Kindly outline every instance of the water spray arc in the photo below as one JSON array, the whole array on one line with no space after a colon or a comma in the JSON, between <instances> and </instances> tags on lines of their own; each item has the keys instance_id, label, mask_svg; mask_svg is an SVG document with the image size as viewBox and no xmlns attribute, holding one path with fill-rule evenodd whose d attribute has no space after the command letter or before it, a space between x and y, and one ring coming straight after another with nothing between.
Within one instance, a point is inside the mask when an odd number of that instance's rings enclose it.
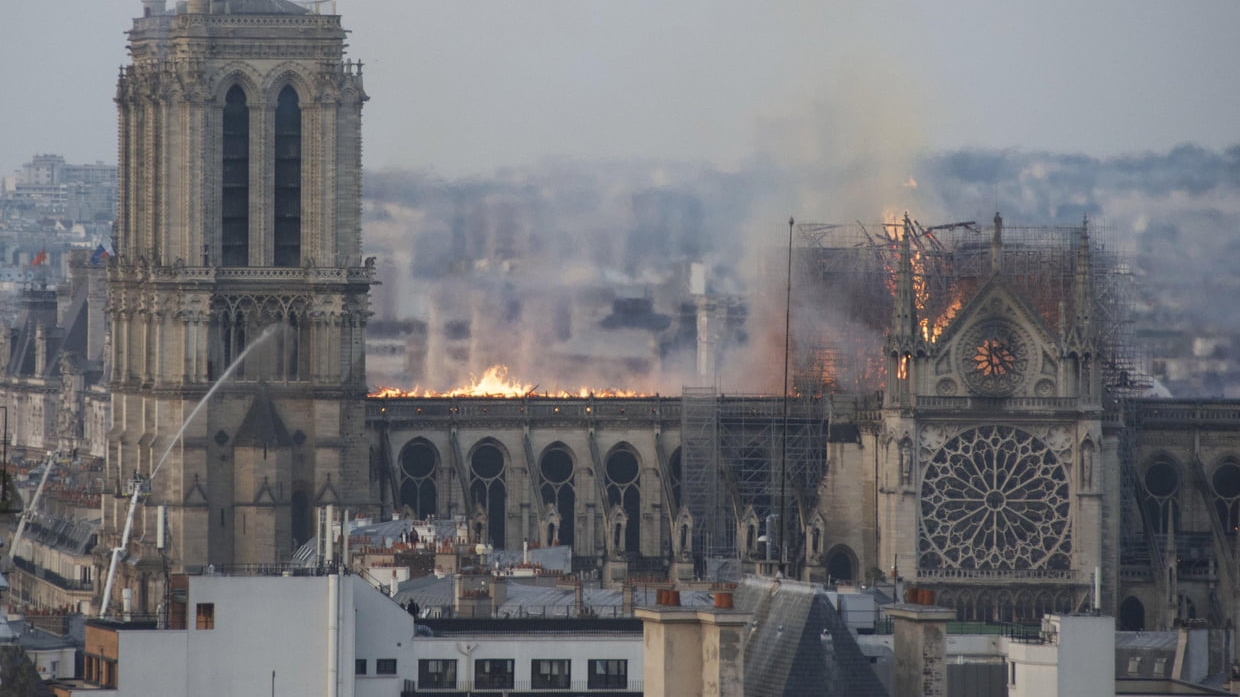
<instances>
[{"instance_id":1,"label":"water spray arc","mask_svg":"<svg viewBox=\"0 0 1240 697\"><path fill-rule=\"evenodd\" d=\"M99 615L101 619L107 616L117 568L122 555L127 548L137 507L142 494L149 492L149 486L176 444L181 438L189 424L213 395L218 388L227 381L252 350L277 332L283 330L286 326L279 324L272 324L265 328L256 340L248 345L226 369L189 414L171 440L148 477L144 479L136 471L131 484L133 490L128 508L126 521L119 544L113 548L104 592L101 598Z\"/></svg>"}]
</instances>

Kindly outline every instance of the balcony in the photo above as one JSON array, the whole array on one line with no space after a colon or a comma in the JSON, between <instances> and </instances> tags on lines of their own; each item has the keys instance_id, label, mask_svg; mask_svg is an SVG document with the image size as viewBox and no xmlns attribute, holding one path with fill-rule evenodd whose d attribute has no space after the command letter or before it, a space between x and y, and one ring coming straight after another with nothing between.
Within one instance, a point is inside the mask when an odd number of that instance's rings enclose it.
<instances>
[{"instance_id":1,"label":"balcony","mask_svg":"<svg viewBox=\"0 0 1240 697\"><path fill-rule=\"evenodd\" d=\"M917 408L924 410L948 410L953 411L976 410L994 411L1011 409L1037 411L1073 411L1080 408L1080 401L1075 398L1047 397L1014 397L1002 398L962 396L958 397L918 396L916 402Z\"/></svg>"},{"instance_id":2,"label":"balcony","mask_svg":"<svg viewBox=\"0 0 1240 697\"><path fill-rule=\"evenodd\" d=\"M40 580L45 581L63 590L70 591L82 591L89 592L93 591L93 583L74 580L66 578L55 572L45 569L22 557L14 556L12 560L15 567Z\"/></svg>"},{"instance_id":3,"label":"balcony","mask_svg":"<svg viewBox=\"0 0 1240 697\"><path fill-rule=\"evenodd\" d=\"M515 681L512 687L504 688L482 687L468 681L460 680L448 687L433 687L419 686L417 681L406 680L400 697L411 697L415 695L435 695L439 697L541 697L547 695L557 695L561 697L632 697L643 694L644 689L643 682L639 680L629 680L624 688L608 687L591 688L587 681L572 681L567 688L536 688L528 681Z\"/></svg>"},{"instance_id":4,"label":"balcony","mask_svg":"<svg viewBox=\"0 0 1240 697\"><path fill-rule=\"evenodd\" d=\"M348 283L369 283L373 281L374 269L368 266L348 267L243 267L225 267L160 266L149 268L150 277L160 280L180 283L199 282L211 282L223 280L234 282L279 283L294 280L311 283L331 284Z\"/></svg>"}]
</instances>

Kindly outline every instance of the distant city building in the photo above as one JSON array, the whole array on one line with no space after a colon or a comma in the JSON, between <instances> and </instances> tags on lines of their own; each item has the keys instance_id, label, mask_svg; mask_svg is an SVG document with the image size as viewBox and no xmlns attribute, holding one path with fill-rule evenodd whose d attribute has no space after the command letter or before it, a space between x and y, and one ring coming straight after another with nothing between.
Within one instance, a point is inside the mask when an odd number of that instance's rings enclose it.
<instances>
[{"instance_id":1,"label":"distant city building","mask_svg":"<svg viewBox=\"0 0 1240 697\"><path fill-rule=\"evenodd\" d=\"M38 154L17 171L8 184L0 188L0 220L22 215L30 218L53 217L74 221L109 222L115 217L118 178L116 166L102 163L88 164L70 164L60 155Z\"/></svg>"}]
</instances>

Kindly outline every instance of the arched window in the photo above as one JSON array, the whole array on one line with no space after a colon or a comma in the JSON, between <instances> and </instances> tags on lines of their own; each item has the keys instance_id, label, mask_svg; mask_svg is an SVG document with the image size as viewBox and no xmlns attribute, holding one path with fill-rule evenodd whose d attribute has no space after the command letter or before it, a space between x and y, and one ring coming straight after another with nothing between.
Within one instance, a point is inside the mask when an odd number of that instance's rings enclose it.
<instances>
[{"instance_id":1,"label":"arched window","mask_svg":"<svg viewBox=\"0 0 1240 697\"><path fill-rule=\"evenodd\" d=\"M247 266L249 261L249 111L244 90L239 86L233 86L226 94L223 114L222 155L221 230L221 265L228 267Z\"/></svg>"},{"instance_id":2,"label":"arched window","mask_svg":"<svg viewBox=\"0 0 1240 697\"><path fill-rule=\"evenodd\" d=\"M310 377L309 364L309 353L302 348L311 345L309 337L311 325L305 321L304 307L300 312L296 310L290 311L286 320L287 327L282 333L280 344L279 369L280 374L287 380L305 380Z\"/></svg>"},{"instance_id":3,"label":"arched window","mask_svg":"<svg viewBox=\"0 0 1240 697\"><path fill-rule=\"evenodd\" d=\"M826 569L831 578L840 581L852 581L857 580L856 574L857 568L855 556L850 549L845 546L840 546L832 549L827 556L826 563Z\"/></svg>"},{"instance_id":4,"label":"arched window","mask_svg":"<svg viewBox=\"0 0 1240 697\"><path fill-rule=\"evenodd\" d=\"M1233 459L1229 458L1216 467L1211 478L1211 482L1215 497L1215 506L1222 528L1227 535L1235 535L1240 529L1240 465Z\"/></svg>"},{"instance_id":5,"label":"arched window","mask_svg":"<svg viewBox=\"0 0 1240 697\"><path fill-rule=\"evenodd\" d=\"M543 483L541 489L541 493L544 506L553 505L559 514L560 524L558 531L558 542L563 545L572 546L574 539L575 497L574 482L574 465L572 456L563 444L558 443L549 447L542 456L539 467Z\"/></svg>"},{"instance_id":6,"label":"arched window","mask_svg":"<svg viewBox=\"0 0 1240 697\"><path fill-rule=\"evenodd\" d=\"M1119 619L1119 629L1122 631L1142 631L1145 627L1145 612L1143 604L1139 599L1133 596L1129 596L1120 604Z\"/></svg>"},{"instance_id":7,"label":"arched window","mask_svg":"<svg viewBox=\"0 0 1240 697\"><path fill-rule=\"evenodd\" d=\"M1145 510L1149 524L1156 533L1164 534L1169 532L1169 525L1174 524L1176 530L1180 530L1178 505L1179 473L1178 467L1169 459L1163 459L1154 463L1146 470L1142 480L1147 496L1145 503Z\"/></svg>"},{"instance_id":8,"label":"arched window","mask_svg":"<svg viewBox=\"0 0 1240 697\"><path fill-rule=\"evenodd\" d=\"M307 541L311 535L311 517L309 500L304 483L299 486L295 484L291 497L291 532L295 546L299 546Z\"/></svg>"},{"instance_id":9,"label":"arched window","mask_svg":"<svg viewBox=\"0 0 1240 697\"><path fill-rule=\"evenodd\" d=\"M989 622L994 620L995 603L994 592L989 589L983 589L978 592L975 599L973 617L974 621Z\"/></svg>"},{"instance_id":10,"label":"arched window","mask_svg":"<svg viewBox=\"0 0 1240 697\"><path fill-rule=\"evenodd\" d=\"M234 362L238 360L244 352L247 345L247 327L245 314L241 312L231 313L224 313L220 318L220 333L223 364L223 372L227 372ZM242 362L234 368L233 378L240 379L245 377L245 366Z\"/></svg>"},{"instance_id":11,"label":"arched window","mask_svg":"<svg viewBox=\"0 0 1240 697\"><path fill-rule=\"evenodd\" d=\"M301 264L301 218L300 214L301 194L301 112L297 93L290 85L280 91L275 114L274 211L274 267L295 267Z\"/></svg>"},{"instance_id":12,"label":"arched window","mask_svg":"<svg viewBox=\"0 0 1240 697\"><path fill-rule=\"evenodd\" d=\"M606 489L609 507L620 506L629 520L625 530L624 549L631 554L640 554L640 532L641 508L639 479L640 465L634 452L626 447L621 447L612 452L607 458L605 463Z\"/></svg>"},{"instance_id":13,"label":"arched window","mask_svg":"<svg viewBox=\"0 0 1240 697\"><path fill-rule=\"evenodd\" d=\"M470 471L471 479L470 490L474 505L486 512L487 525L485 541L498 549L503 549L505 544L506 491L505 478L505 457L502 451L492 443L484 443L476 448L470 458Z\"/></svg>"},{"instance_id":14,"label":"arched window","mask_svg":"<svg viewBox=\"0 0 1240 697\"><path fill-rule=\"evenodd\" d=\"M402 505L409 508L416 517L423 519L437 514L437 490L435 480L438 455L433 445L423 439L417 439L407 444L402 450L399 457L401 481L400 498Z\"/></svg>"},{"instance_id":15,"label":"arched window","mask_svg":"<svg viewBox=\"0 0 1240 697\"><path fill-rule=\"evenodd\" d=\"M671 483L671 492L674 505L679 508L682 504L683 466L681 448L676 448L669 459L669 476Z\"/></svg>"}]
</instances>

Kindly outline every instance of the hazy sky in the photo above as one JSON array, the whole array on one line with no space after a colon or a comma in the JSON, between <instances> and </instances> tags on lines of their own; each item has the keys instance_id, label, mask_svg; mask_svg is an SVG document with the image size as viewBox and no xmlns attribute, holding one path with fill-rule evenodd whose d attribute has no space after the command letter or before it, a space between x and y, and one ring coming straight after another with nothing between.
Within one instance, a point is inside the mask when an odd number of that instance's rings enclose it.
<instances>
[{"instance_id":1,"label":"hazy sky","mask_svg":"<svg viewBox=\"0 0 1240 697\"><path fill-rule=\"evenodd\" d=\"M901 1L611 0L338 0L337 7L351 33L349 54L366 63L365 162L368 167L398 166L433 170L448 176L491 173L500 166L529 164L551 156L584 159L674 158L707 160L727 167L781 139L784 153L804 136L787 124L811 122L837 145L858 132L920 151L969 146L1052 150L1101 155L1164 149L1187 141L1218 149L1239 142L1240 1L1153 2L1145 0L1044 0L1015 3L989 0ZM36 152L57 152L76 162L115 161L116 132L113 96L117 67L126 61L124 32L141 9L140 0L9 0L0 27L0 172L9 173Z\"/></svg>"}]
</instances>

